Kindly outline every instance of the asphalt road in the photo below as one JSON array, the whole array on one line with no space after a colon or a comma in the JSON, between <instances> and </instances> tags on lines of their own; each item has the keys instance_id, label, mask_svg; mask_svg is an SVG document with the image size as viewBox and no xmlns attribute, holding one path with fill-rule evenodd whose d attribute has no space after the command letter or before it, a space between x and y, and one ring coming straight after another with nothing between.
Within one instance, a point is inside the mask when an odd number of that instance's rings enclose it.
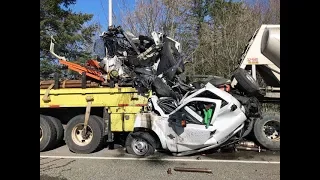
<instances>
[{"instance_id":1,"label":"asphalt road","mask_svg":"<svg viewBox=\"0 0 320 180\"><path fill-rule=\"evenodd\" d=\"M153 156L149 158L137 158L131 155L126 154L122 148L117 148L113 150L106 149L89 155L82 155L71 153L65 145L54 150L40 153L40 180L47 180L108 180L153 180L176 179L178 180L193 179L201 180L206 179L228 179L232 180L253 179L257 180L261 179L276 180L280 179L280 154L273 152L255 152L241 151L229 153L220 153L197 155L185 157L175 157L168 154L158 152ZM178 172L173 170L174 167L205 168L212 170L212 173ZM171 175L166 171L171 167Z\"/></svg>"}]
</instances>

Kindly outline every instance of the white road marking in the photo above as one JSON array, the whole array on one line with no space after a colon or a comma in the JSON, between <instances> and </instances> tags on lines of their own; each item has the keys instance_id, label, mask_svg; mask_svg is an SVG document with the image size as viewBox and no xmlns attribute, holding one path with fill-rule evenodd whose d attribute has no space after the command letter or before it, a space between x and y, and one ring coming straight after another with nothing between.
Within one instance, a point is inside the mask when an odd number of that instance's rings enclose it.
<instances>
[{"instance_id":1,"label":"white road marking","mask_svg":"<svg viewBox=\"0 0 320 180\"><path fill-rule=\"evenodd\" d=\"M166 158L162 159L144 158L139 158L119 157L99 157L79 156L52 156L40 155L40 158L44 158L63 159L83 159L102 160L130 160L149 161L170 161L175 162L173 161L186 162L213 162L232 163L238 163L265 164L280 164L280 162L278 161L254 161L234 160L228 160L208 159L203 159L199 160L193 159L178 159L174 158L170 159Z\"/></svg>"}]
</instances>

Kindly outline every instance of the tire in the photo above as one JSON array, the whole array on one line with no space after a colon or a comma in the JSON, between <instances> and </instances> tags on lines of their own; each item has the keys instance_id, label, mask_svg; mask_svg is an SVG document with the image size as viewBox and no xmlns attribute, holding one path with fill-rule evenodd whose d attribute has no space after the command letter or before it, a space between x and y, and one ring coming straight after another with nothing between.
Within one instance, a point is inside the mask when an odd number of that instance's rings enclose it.
<instances>
[{"instance_id":1,"label":"tire","mask_svg":"<svg viewBox=\"0 0 320 180\"><path fill-rule=\"evenodd\" d=\"M156 145L156 142L154 138L147 132L133 132L128 135L126 140L125 145L127 152L127 153L132 154L136 156L142 157L146 157L151 155L154 154ZM145 146L144 147L145 150L141 152L135 147L134 142L136 142L136 141L144 143Z\"/></svg>"},{"instance_id":2,"label":"tire","mask_svg":"<svg viewBox=\"0 0 320 180\"><path fill-rule=\"evenodd\" d=\"M101 142L97 149L94 151L98 151L104 148L104 143L106 139L106 136L105 135L109 133L105 132L105 125L103 121L103 118L99 116L95 115L91 115L92 117L96 119L96 120L100 125L102 129L101 129L103 133L103 135L102 139L103 137L102 141L104 142Z\"/></svg>"},{"instance_id":3,"label":"tire","mask_svg":"<svg viewBox=\"0 0 320 180\"><path fill-rule=\"evenodd\" d=\"M262 119L259 119L255 122L254 127L254 135L259 144L260 144L265 148L269 149L270 150L276 150L276 151L280 150L280 118L279 114L273 113L268 113L264 115L263 115ZM279 138L272 140L269 138L267 136L264 131L264 126L269 122L274 122L279 125L279 129L277 133L279 134Z\"/></svg>"},{"instance_id":4,"label":"tire","mask_svg":"<svg viewBox=\"0 0 320 180\"><path fill-rule=\"evenodd\" d=\"M52 121L49 120L46 116L40 115L40 152L41 152L45 151L50 150L54 147L56 140L57 134L56 129Z\"/></svg>"},{"instance_id":5,"label":"tire","mask_svg":"<svg viewBox=\"0 0 320 180\"><path fill-rule=\"evenodd\" d=\"M103 118L99 116L95 115L91 115L92 117L96 119L96 120L100 125L103 130L104 130L105 126L103 120Z\"/></svg>"},{"instance_id":6,"label":"tire","mask_svg":"<svg viewBox=\"0 0 320 180\"><path fill-rule=\"evenodd\" d=\"M261 95L260 89L258 84L253 78L246 70L239 68L234 73L234 78L236 79L238 83L237 84L238 88L246 93L250 96L254 96Z\"/></svg>"},{"instance_id":7,"label":"tire","mask_svg":"<svg viewBox=\"0 0 320 180\"><path fill-rule=\"evenodd\" d=\"M96 118L92 116L89 117L88 128L89 132L91 132L91 137L90 135L89 140L81 141L81 136L80 134L83 127L83 126L85 115L80 115L73 117L68 123L66 127L65 136L65 140L67 145L72 152L82 154L88 154L97 151L103 142L103 128Z\"/></svg>"},{"instance_id":8,"label":"tire","mask_svg":"<svg viewBox=\"0 0 320 180\"><path fill-rule=\"evenodd\" d=\"M54 125L57 133L55 145L60 145L62 142L64 134L64 129L60 120L54 117L50 116L46 116Z\"/></svg>"}]
</instances>

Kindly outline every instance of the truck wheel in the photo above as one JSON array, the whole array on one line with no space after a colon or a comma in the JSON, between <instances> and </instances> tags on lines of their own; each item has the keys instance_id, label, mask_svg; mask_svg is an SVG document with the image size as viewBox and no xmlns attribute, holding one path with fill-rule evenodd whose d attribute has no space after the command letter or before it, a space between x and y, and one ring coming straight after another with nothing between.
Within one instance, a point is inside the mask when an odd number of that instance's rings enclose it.
<instances>
[{"instance_id":1,"label":"truck wheel","mask_svg":"<svg viewBox=\"0 0 320 180\"><path fill-rule=\"evenodd\" d=\"M100 125L103 130L104 128L105 124L104 126L103 118L96 115L91 115L92 117L96 119L96 120Z\"/></svg>"},{"instance_id":2,"label":"truck wheel","mask_svg":"<svg viewBox=\"0 0 320 180\"><path fill-rule=\"evenodd\" d=\"M44 151L49 150L54 147L56 141L57 133L53 123L45 116L40 115L40 152Z\"/></svg>"},{"instance_id":3,"label":"truck wheel","mask_svg":"<svg viewBox=\"0 0 320 180\"><path fill-rule=\"evenodd\" d=\"M57 134L55 145L60 145L61 141L62 143L64 133L64 129L61 122L60 121L60 120L54 117L50 116L45 116L54 124Z\"/></svg>"},{"instance_id":4,"label":"truck wheel","mask_svg":"<svg viewBox=\"0 0 320 180\"><path fill-rule=\"evenodd\" d=\"M98 151L104 148L104 143L106 139L106 136L105 135L109 133L105 130L105 125L102 117L96 115L92 115L92 117L96 119L96 121L100 124L102 132L103 132L103 134L102 141L104 142L100 143L100 144L95 151Z\"/></svg>"},{"instance_id":5,"label":"truck wheel","mask_svg":"<svg viewBox=\"0 0 320 180\"><path fill-rule=\"evenodd\" d=\"M256 121L254 125L254 134L258 142L264 147L271 150L280 150L280 118L279 114L273 113L268 113L264 115L263 114L263 118Z\"/></svg>"},{"instance_id":6,"label":"truck wheel","mask_svg":"<svg viewBox=\"0 0 320 180\"><path fill-rule=\"evenodd\" d=\"M238 82L237 85L239 88L241 90L245 92L249 95L251 96L260 95L260 89L258 84L250 74L244 69L238 68L234 73L234 77L237 81Z\"/></svg>"},{"instance_id":7,"label":"truck wheel","mask_svg":"<svg viewBox=\"0 0 320 180\"><path fill-rule=\"evenodd\" d=\"M125 144L125 146L128 153L131 154L138 156L148 156L154 154L156 145L155 140L149 133L145 132L133 132L128 135Z\"/></svg>"},{"instance_id":8,"label":"truck wheel","mask_svg":"<svg viewBox=\"0 0 320 180\"><path fill-rule=\"evenodd\" d=\"M91 153L95 151L100 147L103 142L103 128L101 127L101 123L97 122L97 119L92 116L89 117L89 120L86 134L83 134L84 125L84 121L85 115L78 115L71 119L68 123L66 127L65 135L65 139L66 143L70 150L70 151L81 154L87 154Z\"/></svg>"}]
</instances>

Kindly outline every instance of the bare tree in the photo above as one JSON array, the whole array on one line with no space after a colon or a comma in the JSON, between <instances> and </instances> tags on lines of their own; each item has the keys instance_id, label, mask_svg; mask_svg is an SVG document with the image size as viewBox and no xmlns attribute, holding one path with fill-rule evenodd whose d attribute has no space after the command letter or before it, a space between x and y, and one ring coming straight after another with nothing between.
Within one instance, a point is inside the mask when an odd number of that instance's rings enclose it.
<instances>
[{"instance_id":1,"label":"bare tree","mask_svg":"<svg viewBox=\"0 0 320 180\"><path fill-rule=\"evenodd\" d=\"M133 8L129 7L125 0L120 0L117 7L120 7L121 24L127 29L136 34L141 34L150 35L152 31L159 31L163 32L172 37L174 37L177 33L177 31L181 24L185 21L184 14L188 8L186 9L188 2L192 0L174 0L176 1L168 0L136 0Z\"/></svg>"},{"instance_id":2,"label":"bare tree","mask_svg":"<svg viewBox=\"0 0 320 180\"><path fill-rule=\"evenodd\" d=\"M157 31L161 30L161 21L163 21L163 12L164 10L163 5L161 0L141 0L135 1L135 8L133 9L127 6L127 4L125 0L121 0L121 3L120 1L122 7L120 11L122 22L122 26L126 29L130 30L133 34L137 35L139 34L150 35L152 31Z\"/></svg>"},{"instance_id":3,"label":"bare tree","mask_svg":"<svg viewBox=\"0 0 320 180\"><path fill-rule=\"evenodd\" d=\"M245 2L231 3L220 0L213 3L210 9L210 19L207 24L202 25L201 31L202 35L199 41L200 41L195 53L196 61L188 67L188 72L194 74L213 74L230 78L234 69L238 66L239 60L249 40L256 29L260 27L262 23L280 23L279 16L279 3L276 3L277 0L270 0L270 3L265 4L261 1L256 1L253 5Z\"/></svg>"}]
</instances>

